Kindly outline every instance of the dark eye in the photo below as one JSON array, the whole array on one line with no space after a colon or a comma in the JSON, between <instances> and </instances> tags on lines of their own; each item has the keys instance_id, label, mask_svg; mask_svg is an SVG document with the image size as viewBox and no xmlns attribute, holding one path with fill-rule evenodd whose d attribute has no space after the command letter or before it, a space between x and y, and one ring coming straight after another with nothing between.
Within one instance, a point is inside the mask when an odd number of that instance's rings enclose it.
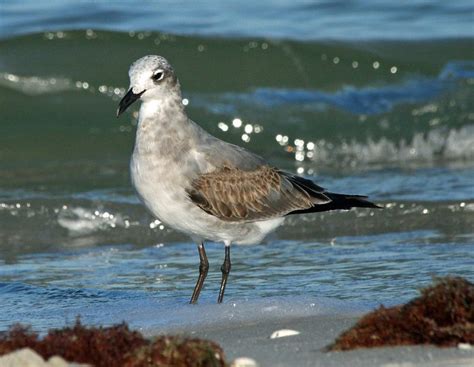
<instances>
[{"instance_id":1,"label":"dark eye","mask_svg":"<svg viewBox=\"0 0 474 367\"><path fill-rule=\"evenodd\" d=\"M164 76L164 72L162 70L158 70L156 71L155 71L152 77L152 79L156 82L162 80Z\"/></svg>"}]
</instances>

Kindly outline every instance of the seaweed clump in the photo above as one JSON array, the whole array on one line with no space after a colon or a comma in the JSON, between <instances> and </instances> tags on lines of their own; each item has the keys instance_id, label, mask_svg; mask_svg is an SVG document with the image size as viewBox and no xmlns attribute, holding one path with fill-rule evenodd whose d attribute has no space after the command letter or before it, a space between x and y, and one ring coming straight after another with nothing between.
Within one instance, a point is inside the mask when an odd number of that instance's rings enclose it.
<instances>
[{"instance_id":1,"label":"seaweed clump","mask_svg":"<svg viewBox=\"0 0 474 367\"><path fill-rule=\"evenodd\" d=\"M68 327L61 329L50 330L46 336L41 338L29 328L18 324L13 326L7 331L0 334L0 356L25 347L31 348L45 359L58 355L70 362L83 363L98 367L120 366L127 367L191 366L204 367L222 367L226 366L222 349L214 342L193 338L187 338L176 336L160 336L151 340L144 338L138 331L131 331L125 323L108 327L84 327L78 319L73 327Z\"/></svg>"},{"instance_id":2,"label":"seaweed clump","mask_svg":"<svg viewBox=\"0 0 474 367\"><path fill-rule=\"evenodd\" d=\"M381 306L376 310L366 315L351 328L339 336L333 344L329 346L327 350L348 350L358 348L426 344L432 344L445 347L456 346L460 343L467 343L474 344L474 285L466 279L459 277L448 277L435 280L435 284L421 290L421 295L406 304L389 308Z\"/></svg>"}]
</instances>

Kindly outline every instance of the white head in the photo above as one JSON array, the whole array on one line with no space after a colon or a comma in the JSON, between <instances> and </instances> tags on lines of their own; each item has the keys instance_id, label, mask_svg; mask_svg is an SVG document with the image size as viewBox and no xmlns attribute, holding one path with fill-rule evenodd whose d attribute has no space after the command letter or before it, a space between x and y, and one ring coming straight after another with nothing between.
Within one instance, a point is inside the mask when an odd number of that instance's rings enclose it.
<instances>
[{"instance_id":1,"label":"white head","mask_svg":"<svg viewBox=\"0 0 474 367\"><path fill-rule=\"evenodd\" d=\"M132 103L139 99L144 101L153 100L161 100L168 97L181 98L180 88L179 83L175 75L172 67L166 59L160 56L154 55L149 55L141 58L136 61L131 65L129 70L130 86L129 90L119 103L119 107L117 111L117 116L124 112Z\"/></svg>"}]
</instances>

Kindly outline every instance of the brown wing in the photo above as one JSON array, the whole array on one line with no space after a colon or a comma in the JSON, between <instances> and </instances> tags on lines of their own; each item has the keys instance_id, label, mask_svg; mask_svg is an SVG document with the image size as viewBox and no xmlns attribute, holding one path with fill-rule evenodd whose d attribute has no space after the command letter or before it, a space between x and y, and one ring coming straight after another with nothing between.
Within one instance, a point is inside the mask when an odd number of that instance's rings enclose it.
<instances>
[{"instance_id":1,"label":"brown wing","mask_svg":"<svg viewBox=\"0 0 474 367\"><path fill-rule=\"evenodd\" d=\"M201 175L192 182L192 186L187 191L190 198L194 203L209 214L226 221L238 221L243 222L263 220L285 215L296 210L305 210L319 204L327 203L331 200L323 194L323 189L308 180L301 181L299 177L293 176L268 166L261 166L253 171L244 171L239 169L226 167L216 171Z\"/></svg>"}]
</instances>

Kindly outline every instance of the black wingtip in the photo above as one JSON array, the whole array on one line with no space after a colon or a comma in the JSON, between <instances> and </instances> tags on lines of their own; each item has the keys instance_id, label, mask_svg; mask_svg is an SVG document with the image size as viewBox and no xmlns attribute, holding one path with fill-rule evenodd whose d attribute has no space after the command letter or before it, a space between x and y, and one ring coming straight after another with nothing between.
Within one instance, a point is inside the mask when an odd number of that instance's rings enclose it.
<instances>
[{"instance_id":1,"label":"black wingtip","mask_svg":"<svg viewBox=\"0 0 474 367\"><path fill-rule=\"evenodd\" d=\"M366 196L352 195L337 194L331 193L326 193L333 201L336 206L340 206L344 209L359 208L367 208L382 209L382 207L368 200Z\"/></svg>"},{"instance_id":2,"label":"black wingtip","mask_svg":"<svg viewBox=\"0 0 474 367\"><path fill-rule=\"evenodd\" d=\"M301 214L308 213L321 212L335 210L349 210L353 208L383 209L384 207L378 205L367 200L367 196L339 194L330 192L324 192L324 194L332 200L329 203L321 204L308 209L294 211L287 214Z\"/></svg>"},{"instance_id":3,"label":"black wingtip","mask_svg":"<svg viewBox=\"0 0 474 367\"><path fill-rule=\"evenodd\" d=\"M329 197L334 201L338 201L342 203L346 202L352 206L353 207L371 208L378 209L384 209L384 207L369 201L367 196L355 195L349 195L329 193Z\"/></svg>"}]
</instances>

